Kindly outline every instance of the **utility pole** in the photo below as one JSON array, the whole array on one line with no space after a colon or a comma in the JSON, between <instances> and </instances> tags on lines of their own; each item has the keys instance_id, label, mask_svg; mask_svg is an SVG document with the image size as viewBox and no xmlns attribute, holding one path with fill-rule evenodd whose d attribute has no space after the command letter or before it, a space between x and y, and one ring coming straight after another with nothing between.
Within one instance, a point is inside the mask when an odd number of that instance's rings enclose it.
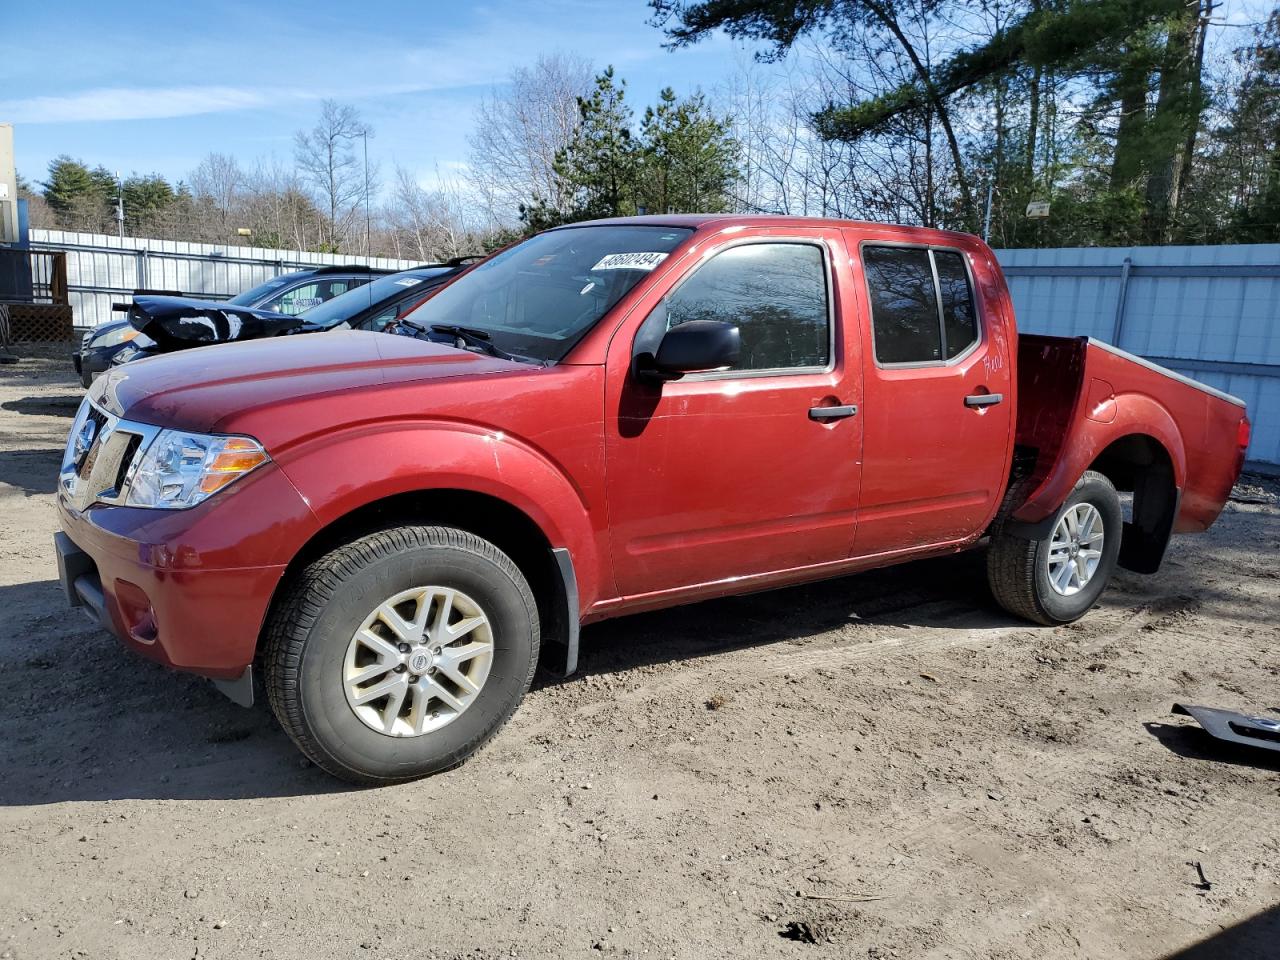
<instances>
[{"instance_id":1,"label":"utility pole","mask_svg":"<svg viewBox=\"0 0 1280 960\"><path fill-rule=\"evenodd\" d=\"M371 253L370 197L369 170L368 162L367 143L368 128L364 127L362 131L364 165L366 221L366 248L365 255L370 257Z\"/></svg>"},{"instance_id":2,"label":"utility pole","mask_svg":"<svg viewBox=\"0 0 1280 960\"><path fill-rule=\"evenodd\" d=\"M994 176L988 179L985 207L983 235L984 243L989 243L993 200Z\"/></svg>"},{"instance_id":3,"label":"utility pole","mask_svg":"<svg viewBox=\"0 0 1280 960\"><path fill-rule=\"evenodd\" d=\"M116 216L118 228L118 237L124 238L124 209L123 182L118 169L115 173L118 191L117 195Z\"/></svg>"}]
</instances>

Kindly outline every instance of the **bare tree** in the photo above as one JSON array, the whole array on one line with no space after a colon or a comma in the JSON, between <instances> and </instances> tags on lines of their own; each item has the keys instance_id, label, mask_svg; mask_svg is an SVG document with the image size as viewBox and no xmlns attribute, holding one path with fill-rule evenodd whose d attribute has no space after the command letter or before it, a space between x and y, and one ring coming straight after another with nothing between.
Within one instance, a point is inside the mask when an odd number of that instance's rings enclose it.
<instances>
[{"instance_id":1,"label":"bare tree","mask_svg":"<svg viewBox=\"0 0 1280 960\"><path fill-rule=\"evenodd\" d=\"M441 178L437 170L437 188L432 190L425 189L408 169L397 167L392 200L382 217L387 235L381 243L398 257L436 262L475 252L481 248L475 224L471 222L474 203L464 184L456 178Z\"/></svg>"},{"instance_id":2,"label":"bare tree","mask_svg":"<svg viewBox=\"0 0 1280 960\"><path fill-rule=\"evenodd\" d=\"M234 206L245 183L245 176L234 157L230 155L211 151L190 174L189 182L193 195L200 198L209 198L222 210L230 211Z\"/></svg>"},{"instance_id":3,"label":"bare tree","mask_svg":"<svg viewBox=\"0 0 1280 960\"><path fill-rule=\"evenodd\" d=\"M590 61L575 55L559 53L540 57L532 66L514 69L506 86L494 89L477 107L473 134L469 137L470 155L469 179L490 222L504 224L514 222L520 205L541 199L557 210L566 208L569 201L564 186L552 168L557 153L569 142L579 120L578 97L586 94L594 74Z\"/></svg>"},{"instance_id":4,"label":"bare tree","mask_svg":"<svg viewBox=\"0 0 1280 960\"><path fill-rule=\"evenodd\" d=\"M898 82L913 69L903 51L879 41L871 31L853 27L842 35L840 45L812 42L798 44L784 61L766 66L744 56L720 94L741 150L738 204L743 210L937 224L940 211L956 205L948 149L935 149L935 141L946 138L930 108L893 119L876 137L850 141L823 139L816 128L815 116L831 103L858 101ZM919 48L928 52L928 25L921 26Z\"/></svg>"},{"instance_id":5,"label":"bare tree","mask_svg":"<svg viewBox=\"0 0 1280 960\"><path fill-rule=\"evenodd\" d=\"M323 214L307 194L297 172L282 165L273 157L270 161L260 162L246 178L245 196L240 214L245 226L252 229L255 240L260 245L309 249L322 243L325 235Z\"/></svg>"},{"instance_id":6,"label":"bare tree","mask_svg":"<svg viewBox=\"0 0 1280 960\"><path fill-rule=\"evenodd\" d=\"M295 161L301 176L316 192L318 205L326 215L326 246L336 251L346 239L352 222L361 204L367 198L365 170L355 144L372 132L354 107L327 99L323 101L319 121L311 131L298 131L295 135Z\"/></svg>"}]
</instances>

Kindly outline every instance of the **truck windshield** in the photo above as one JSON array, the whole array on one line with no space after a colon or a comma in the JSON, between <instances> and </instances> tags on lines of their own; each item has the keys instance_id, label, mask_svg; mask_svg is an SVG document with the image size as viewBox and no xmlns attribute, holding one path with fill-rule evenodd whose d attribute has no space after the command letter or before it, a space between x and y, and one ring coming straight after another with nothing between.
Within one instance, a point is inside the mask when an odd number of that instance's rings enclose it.
<instances>
[{"instance_id":1,"label":"truck windshield","mask_svg":"<svg viewBox=\"0 0 1280 960\"><path fill-rule=\"evenodd\" d=\"M693 232L686 228L611 225L564 228L534 236L470 270L406 317L407 322L422 328L445 325L482 331L503 351L540 360L557 361L648 273Z\"/></svg>"}]
</instances>

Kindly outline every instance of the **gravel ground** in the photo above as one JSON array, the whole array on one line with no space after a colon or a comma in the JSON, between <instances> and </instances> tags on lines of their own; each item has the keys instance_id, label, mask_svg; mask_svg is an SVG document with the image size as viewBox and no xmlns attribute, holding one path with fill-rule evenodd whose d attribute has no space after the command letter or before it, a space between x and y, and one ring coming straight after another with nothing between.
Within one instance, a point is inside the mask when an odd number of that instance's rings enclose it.
<instances>
[{"instance_id":1,"label":"gravel ground","mask_svg":"<svg viewBox=\"0 0 1280 960\"><path fill-rule=\"evenodd\" d=\"M52 553L54 479L66 430L80 395L61 348L0 368L0 909L0 957L141 958L841 957L896 958L1277 958L1280 949L1280 753L1224 749L1168 708L1177 701L1280 714L1280 488L1267 480L1244 483L1210 534L1178 538L1163 571L1151 579L1123 573L1083 622L1058 629L1031 628L994 608L976 555L923 562L861 576L610 622L584 630L581 674L565 682L541 681L497 741L457 771L393 789L352 790L305 764L264 709L241 710L197 679L175 675L126 652L61 600Z\"/></svg>"}]
</instances>

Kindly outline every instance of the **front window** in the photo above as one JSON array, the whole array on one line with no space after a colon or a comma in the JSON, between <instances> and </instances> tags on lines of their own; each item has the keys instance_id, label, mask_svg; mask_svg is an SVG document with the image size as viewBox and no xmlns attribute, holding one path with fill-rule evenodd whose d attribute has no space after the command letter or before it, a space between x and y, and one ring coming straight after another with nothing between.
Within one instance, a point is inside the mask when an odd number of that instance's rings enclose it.
<instances>
[{"instance_id":1,"label":"front window","mask_svg":"<svg viewBox=\"0 0 1280 960\"><path fill-rule=\"evenodd\" d=\"M494 345L508 352L540 360L559 361L604 315L693 232L682 227L628 226L568 227L540 234L476 266L406 317L408 323L427 328L439 324L482 331L490 336Z\"/></svg>"},{"instance_id":2,"label":"front window","mask_svg":"<svg viewBox=\"0 0 1280 960\"><path fill-rule=\"evenodd\" d=\"M781 370L824 367L829 361L831 328L823 250L816 244L793 242L758 242L732 247L712 257L665 297L645 324L639 339L642 348L655 352L664 332L690 320L715 320L739 326L742 355L733 370Z\"/></svg>"}]
</instances>

